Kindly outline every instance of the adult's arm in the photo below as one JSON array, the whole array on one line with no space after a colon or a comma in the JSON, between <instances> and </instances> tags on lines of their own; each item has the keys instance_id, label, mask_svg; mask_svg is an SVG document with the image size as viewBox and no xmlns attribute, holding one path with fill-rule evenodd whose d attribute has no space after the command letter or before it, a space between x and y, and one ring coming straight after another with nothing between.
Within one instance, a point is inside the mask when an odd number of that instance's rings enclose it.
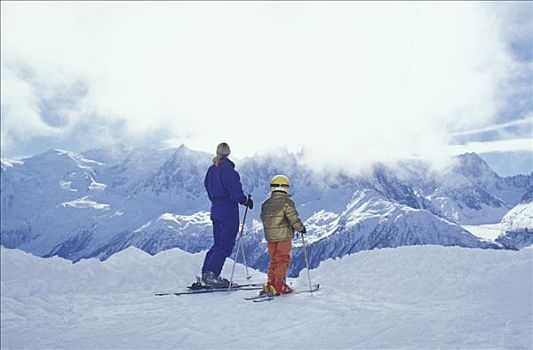
<instances>
[{"instance_id":1,"label":"adult's arm","mask_svg":"<svg viewBox=\"0 0 533 350\"><path fill-rule=\"evenodd\" d=\"M228 192L231 199L241 204L245 203L247 199L243 192L239 174L231 167L227 166L223 166L221 174L222 178L223 185Z\"/></svg>"},{"instance_id":2,"label":"adult's arm","mask_svg":"<svg viewBox=\"0 0 533 350\"><path fill-rule=\"evenodd\" d=\"M206 173L204 180L204 186L208 195L208 197L212 202L211 194L210 196L208 185L208 178L210 167L209 169Z\"/></svg>"}]
</instances>

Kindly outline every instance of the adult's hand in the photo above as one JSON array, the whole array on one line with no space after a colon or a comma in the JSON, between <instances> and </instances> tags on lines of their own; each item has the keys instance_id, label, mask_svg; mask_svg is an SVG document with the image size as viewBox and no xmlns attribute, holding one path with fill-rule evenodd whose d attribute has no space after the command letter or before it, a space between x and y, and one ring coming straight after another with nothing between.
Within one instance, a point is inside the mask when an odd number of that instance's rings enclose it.
<instances>
[{"instance_id":1,"label":"adult's hand","mask_svg":"<svg viewBox=\"0 0 533 350\"><path fill-rule=\"evenodd\" d=\"M253 209L253 199L252 201L251 197L248 197L245 203L244 202L244 206L248 207L250 210Z\"/></svg>"}]
</instances>

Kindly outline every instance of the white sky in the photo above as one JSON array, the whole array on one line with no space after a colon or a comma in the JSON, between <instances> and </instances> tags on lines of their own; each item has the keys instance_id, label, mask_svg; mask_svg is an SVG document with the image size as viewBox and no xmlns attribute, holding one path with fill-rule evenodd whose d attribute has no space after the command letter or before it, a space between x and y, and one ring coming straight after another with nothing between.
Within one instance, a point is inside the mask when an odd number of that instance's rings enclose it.
<instances>
[{"instance_id":1,"label":"white sky","mask_svg":"<svg viewBox=\"0 0 533 350\"><path fill-rule=\"evenodd\" d=\"M503 42L502 29L506 23L491 6L482 3L356 2L90 2L2 2L2 150L16 149L16 144L41 137L63 138L91 120L123 123L124 129L118 137L102 131L101 138L110 137L109 142L120 142L165 131L169 137L161 141L163 145L184 143L192 148L212 152L220 141L229 142L237 158L280 147L305 150L306 159L312 163L326 165L330 163L357 165L371 160L402 157L416 154L435 159L447 155L450 133L484 128L495 120L507 96L500 86L519 69ZM56 124L43 120L42 97L60 104ZM86 87L86 94L67 104L68 96L78 86Z\"/></svg>"}]
</instances>

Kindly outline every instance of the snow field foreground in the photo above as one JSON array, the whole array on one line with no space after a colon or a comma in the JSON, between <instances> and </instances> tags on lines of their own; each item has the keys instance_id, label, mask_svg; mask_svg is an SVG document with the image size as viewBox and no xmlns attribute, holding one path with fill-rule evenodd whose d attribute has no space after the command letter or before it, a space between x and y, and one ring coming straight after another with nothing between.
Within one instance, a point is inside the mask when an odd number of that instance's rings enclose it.
<instances>
[{"instance_id":1,"label":"snow field foreground","mask_svg":"<svg viewBox=\"0 0 533 350\"><path fill-rule=\"evenodd\" d=\"M59 258L42 259L17 250L1 249L1 349L206 349L289 349L454 348L533 348L532 281L533 249L527 248L521 251L488 250L433 246L415 246L361 252L339 259L326 261L310 273L312 280L321 284L321 289L313 295L300 294L258 304L243 300L244 296L254 295L252 291L184 296L155 297L153 293L180 289L192 282L201 265L204 253L189 254L175 248L152 256L134 248L128 248L104 262L95 259L85 260L75 264ZM293 283L299 290L307 286L307 275L305 269ZM236 277L243 282L245 274L243 266L237 266ZM252 280L263 281L264 274L251 270ZM227 260L224 275L229 276L233 261Z\"/></svg>"}]
</instances>

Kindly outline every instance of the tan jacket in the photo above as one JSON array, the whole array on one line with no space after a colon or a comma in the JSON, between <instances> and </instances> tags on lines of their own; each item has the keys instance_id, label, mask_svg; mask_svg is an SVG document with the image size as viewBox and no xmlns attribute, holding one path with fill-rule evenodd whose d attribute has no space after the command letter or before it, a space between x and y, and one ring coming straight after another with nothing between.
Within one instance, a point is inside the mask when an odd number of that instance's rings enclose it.
<instances>
[{"instance_id":1,"label":"tan jacket","mask_svg":"<svg viewBox=\"0 0 533 350\"><path fill-rule=\"evenodd\" d=\"M271 242L292 239L294 230L298 231L302 231L304 227L296 209L294 201L291 200L287 194L283 192L275 191L271 195L262 205L261 212L261 218L264 228L266 240Z\"/></svg>"}]
</instances>

